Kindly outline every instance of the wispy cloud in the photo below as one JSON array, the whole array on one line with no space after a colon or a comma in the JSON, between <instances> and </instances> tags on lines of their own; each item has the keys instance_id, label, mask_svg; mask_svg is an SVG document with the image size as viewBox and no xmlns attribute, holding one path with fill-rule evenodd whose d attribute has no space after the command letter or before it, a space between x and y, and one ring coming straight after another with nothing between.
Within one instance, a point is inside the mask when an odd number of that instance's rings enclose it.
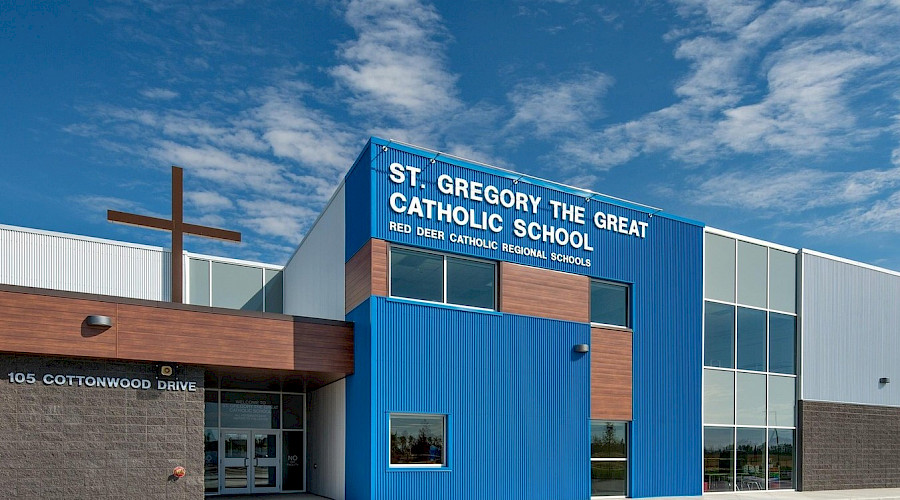
<instances>
[{"instance_id":1,"label":"wispy cloud","mask_svg":"<svg viewBox=\"0 0 900 500\"><path fill-rule=\"evenodd\" d=\"M508 96L513 106L514 114L507 126L512 128L524 126L532 127L539 136L546 136L556 133L582 130L587 125L603 115L603 97L614 80L607 75L593 71L587 71L567 80L542 83L535 82L518 84Z\"/></svg>"},{"instance_id":2,"label":"wispy cloud","mask_svg":"<svg viewBox=\"0 0 900 500\"><path fill-rule=\"evenodd\" d=\"M434 7L414 0L388 0L366 1L353 0L348 4L345 16L347 23L357 32L357 38L341 45L338 53L343 63L331 68L330 73L353 93L348 100L356 111L397 120L409 120L408 126L420 125L461 107L455 85L458 77L446 68L444 46L444 41L449 35L443 27L440 16Z\"/></svg>"},{"instance_id":3,"label":"wispy cloud","mask_svg":"<svg viewBox=\"0 0 900 500\"><path fill-rule=\"evenodd\" d=\"M179 97L180 94L177 92L169 89L159 88L148 88L140 91L141 95L149 99L156 100L170 100Z\"/></svg>"}]
</instances>

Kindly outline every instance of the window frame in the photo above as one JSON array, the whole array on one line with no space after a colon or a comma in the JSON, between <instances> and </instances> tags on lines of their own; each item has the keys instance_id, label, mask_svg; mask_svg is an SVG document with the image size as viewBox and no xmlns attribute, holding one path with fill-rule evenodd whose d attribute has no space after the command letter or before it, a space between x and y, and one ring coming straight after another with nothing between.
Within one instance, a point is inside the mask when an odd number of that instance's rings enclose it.
<instances>
[{"instance_id":1,"label":"window frame","mask_svg":"<svg viewBox=\"0 0 900 500\"><path fill-rule=\"evenodd\" d=\"M497 261L489 260L419 248L400 245L390 244L388 250L388 271L387 284L389 297L404 300L408 300L430 304L436 304L466 308L482 311L497 311L499 300L499 267ZM441 301L437 301L394 295L393 286L393 252L396 249L409 252L415 252L442 257L442 280ZM487 308L456 303L447 301L447 288L448 284L447 273L449 259L465 260L493 266L493 290L491 295L492 301L492 308Z\"/></svg>"},{"instance_id":2,"label":"window frame","mask_svg":"<svg viewBox=\"0 0 900 500\"><path fill-rule=\"evenodd\" d=\"M596 278L590 278L588 303L589 311L589 322L592 326L607 327L622 329L632 330L633 319L632 308L633 297L632 296L633 288L632 284ZM624 288L626 301L625 308L625 325L620 325L608 323L595 322L591 316L593 305L593 287L594 283L614 286Z\"/></svg>"},{"instance_id":3,"label":"window frame","mask_svg":"<svg viewBox=\"0 0 900 500\"><path fill-rule=\"evenodd\" d=\"M387 459L388 469L445 469L449 468L448 455L448 433L449 429L448 422L448 414L436 413L398 412L388 412L387 417ZM442 444L441 453L441 464L396 464L392 462L391 457L392 447L391 443L392 435L391 431L392 427L392 418L396 416L401 417L426 417L430 418L439 417L441 421Z\"/></svg>"}]
</instances>

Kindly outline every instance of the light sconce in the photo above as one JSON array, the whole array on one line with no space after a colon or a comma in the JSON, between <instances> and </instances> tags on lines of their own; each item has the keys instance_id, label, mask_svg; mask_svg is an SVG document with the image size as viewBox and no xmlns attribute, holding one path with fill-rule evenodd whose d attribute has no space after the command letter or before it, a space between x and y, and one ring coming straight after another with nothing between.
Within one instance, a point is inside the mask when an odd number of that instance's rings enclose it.
<instances>
[{"instance_id":1,"label":"light sconce","mask_svg":"<svg viewBox=\"0 0 900 500\"><path fill-rule=\"evenodd\" d=\"M88 326L99 327L111 327L113 323L111 318L109 316L99 315L88 315L85 321Z\"/></svg>"},{"instance_id":2,"label":"light sconce","mask_svg":"<svg viewBox=\"0 0 900 500\"><path fill-rule=\"evenodd\" d=\"M890 378L886 377L882 377L879 379L879 383L881 384L885 384L890 383Z\"/></svg>"},{"instance_id":3,"label":"light sconce","mask_svg":"<svg viewBox=\"0 0 900 500\"><path fill-rule=\"evenodd\" d=\"M589 352L589 345L587 344L575 344L573 348L574 352L579 353L585 353Z\"/></svg>"}]
</instances>

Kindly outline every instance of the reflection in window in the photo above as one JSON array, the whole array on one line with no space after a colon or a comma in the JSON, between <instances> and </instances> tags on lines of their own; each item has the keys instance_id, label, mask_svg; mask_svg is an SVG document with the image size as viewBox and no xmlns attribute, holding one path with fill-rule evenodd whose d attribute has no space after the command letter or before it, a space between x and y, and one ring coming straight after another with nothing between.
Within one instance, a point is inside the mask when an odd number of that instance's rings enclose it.
<instances>
[{"instance_id":1,"label":"reflection in window","mask_svg":"<svg viewBox=\"0 0 900 500\"><path fill-rule=\"evenodd\" d=\"M793 469L794 449L793 445L794 439L794 433L793 429L770 429L769 433L768 456L769 460L768 472L768 481L769 489L791 489L795 488Z\"/></svg>"},{"instance_id":2,"label":"reflection in window","mask_svg":"<svg viewBox=\"0 0 900 500\"><path fill-rule=\"evenodd\" d=\"M765 490L765 466L766 430L761 428L736 428L736 479L735 483L738 490Z\"/></svg>"},{"instance_id":3,"label":"reflection in window","mask_svg":"<svg viewBox=\"0 0 900 500\"><path fill-rule=\"evenodd\" d=\"M287 429L304 429L305 395L299 394L282 394L283 405L282 422L282 428Z\"/></svg>"},{"instance_id":4,"label":"reflection in window","mask_svg":"<svg viewBox=\"0 0 900 500\"><path fill-rule=\"evenodd\" d=\"M737 254L737 303L764 308L767 306L767 247L742 241L738 241Z\"/></svg>"},{"instance_id":5,"label":"reflection in window","mask_svg":"<svg viewBox=\"0 0 900 500\"><path fill-rule=\"evenodd\" d=\"M720 304L713 302L705 302L705 350L704 365L713 367L734 368L734 340L735 310L734 306Z\"/></svg>"},{"instance_id":6,"label":"reflection in window","mask_svg":"<svg viewBox=\"0 0 900 500\"><path fill-rule=\"evenodd\" d=\"M761 310L737 307L737 368L744 370L764 371L766 367L766 312Z\"/></svg>"},{"instance_id":7,"label":"reflection in window","mask_svg":"<svg viewBox=\"0 0 900 500\"><path fill-rule=\"evenodd\" d=\"M591 440L590 444L591 458L591 496L625 496L627 489L627 439L625 422L603 421L591 421Z\"/></svg>"},{"instance_id":8,"label":"reflection in window","mask_svg":"<svg viewBox=\"0 0 900 500\"><path fill-rule=\"evenodd\" d=\"M591 496L626 496L626 476L627 462L623 461L591 461Z\"/></svg>"},{"instance_id":9,"label":"reflection in window","mask_svg":"<svg viewBox=\"0 0 900 500\"><path fill-rule=\"evenodd\" d=\"M210 427L219 427L219 420L218 391L210 390L206 389L204 394L205 400L205 407L204 416L205 426Z\"/></svg>"},{"instance_id":10,"label":"reflection in window","mask_svg":"<svg viewBox=\"0 0 900 500\"><path fill-rule=\"evenodd\" d=\"M280 396L276 394L221 391L221 427L234 428L278 429L280 425Z\"/></svg>"},{"instance_id":11,"label":"reflection in window","mask_svg":"<svg viewBox=\"0 0 900 500\"><path fill-rule=\"evenodd\" d=\"M733 428L726 428L704 427L704 491L732 491L734 482L733 458L734 446Z\"/></svg>"},{"instance_id":12,"label":"reflection in window","mask_svg":"<svg viewBox=\"0 0 900 500\"><path fill-rule=\"evenodd\" d=\"M445 448L445 415L425 415L391 414L389 418L390 450L390 465L395 466L439 466L446 465Z\"/></svg>"},{"instance_id":13,"label":"reflection in window","mask_svg":"<svg viewBox=\"0 0 900 500\"><path fill-rule=\"evenodd\" d=\"M591 281L590 288L590 322L626 327L630 326L629 319L629 289L627 285L598 281Z\"/></svg>"}]
</instances>

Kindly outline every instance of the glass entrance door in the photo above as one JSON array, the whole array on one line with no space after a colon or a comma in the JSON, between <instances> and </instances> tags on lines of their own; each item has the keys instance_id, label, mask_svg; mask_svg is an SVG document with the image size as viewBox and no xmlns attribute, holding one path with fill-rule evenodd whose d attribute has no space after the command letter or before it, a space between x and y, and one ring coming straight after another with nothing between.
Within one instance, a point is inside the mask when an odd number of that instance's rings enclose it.
<instances>
[{"instance_id":1,"label":"glass entrance door","mask_svg":"<svg viewBox=\"0 0 900 500\"><path fill-rule=\"evenodd\" d=\"M223 430L221 435L222 457L220 475L222 493L253 493L276 492L281 489L278 481L280 469L279 443L280 433L272 431Z\"/></svg>"}]
</instances>

